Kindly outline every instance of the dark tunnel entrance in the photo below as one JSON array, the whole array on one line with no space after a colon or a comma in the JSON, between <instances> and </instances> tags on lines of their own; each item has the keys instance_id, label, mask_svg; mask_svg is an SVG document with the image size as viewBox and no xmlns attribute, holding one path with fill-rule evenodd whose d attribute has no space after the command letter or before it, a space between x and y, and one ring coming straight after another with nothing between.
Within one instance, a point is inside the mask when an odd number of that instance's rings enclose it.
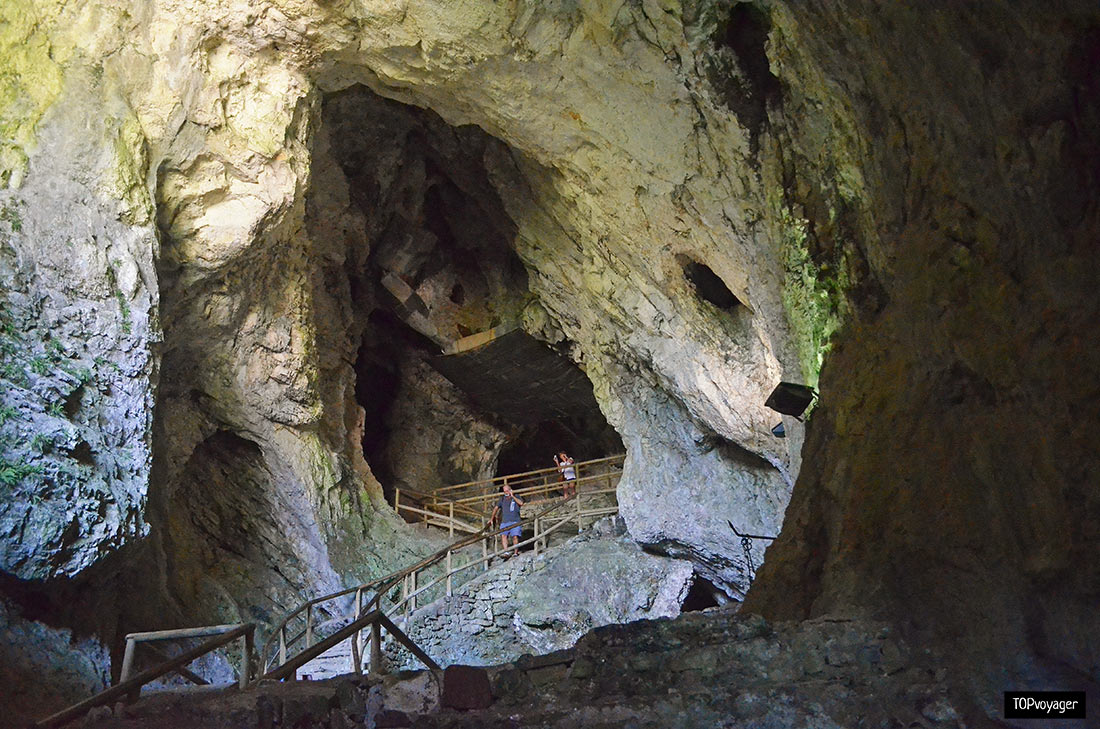
<instances>
[{"instance_id":1,"label":"dark tunnel entrance","mask_svg":"<svg viewBox=\"0 0 1100 729\"><path fill-rule=\"evenodd\" d=\"M493 166L511 163L512 149L476 127L452 127L432 112L388 100L358 86L325 98L306 219L314 236L347 240L345 263L359 345L355 363L355 400L363 408L362 443L364 457L391 502L395 488L429 491L447 485L492 477L498 473L553 467L552 454L565 449L579 461L621 451L621 441L599 412L586 377L559 352L527 335L519 326L525 306L532 302L525 268L512 247L517 231L493 182ZM582 405L572 401L564 412L542 411L530 392L576 385L577 377L588 390ZM525 355L486 364L478 360L481 338L499 336L524 338ZM454 357L458 342L465 342L462 356Z\"/></svg>"}]
</instances>

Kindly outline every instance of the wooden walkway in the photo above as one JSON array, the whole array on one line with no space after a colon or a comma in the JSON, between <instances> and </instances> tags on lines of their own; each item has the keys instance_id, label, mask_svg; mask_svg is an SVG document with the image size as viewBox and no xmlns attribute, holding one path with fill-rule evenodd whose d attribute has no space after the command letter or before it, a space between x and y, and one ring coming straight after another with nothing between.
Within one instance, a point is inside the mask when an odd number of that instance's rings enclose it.
<instances>
[{"instance_id":1,"label":"wooden walkway","mask_svg":"<svg viewBox=\"0 0 1100 729\"><path fill-rule=\"evenodd\" d=\"M405 490L395 495L395 509L402 515L448 531L450 536L463 535L447 547L413 565L373 581L309 600L286 615L273 629L256 658L252 654L253 625L230 625L129 635L121 681L115 686L33 725L42 729L59 726L81 715L94 706L127 696L135 697L143 685L173 671L198 684L206 681L184 667L192 659L239 638L242 642L241 689L260 679L295 680L299 672L315 678L349 672L383 672L381 633L383 629L432 670L439 666L407 637L396 622L404 624L418 605L434 596L450 596L456 582L460 584L480 571L488 570L491 561L516 548L546 549L552 537L574 526L579 531L597 519L618 512L615 496L625 456L619 455L576 464L575 496L565 499L556 467L451 486L429 494ZM488 522L505 482L524 500L527 517L519 523L525 537L514 547L499 549L499 535L504 531ZM205 644L167 660L130 678L134 663L134 650L139 641L192 638L213 635Z\"/></svg>"},{"instance_id":2,"label":"wooden walkway","mask_svg":"<svg viewBox=\"0 0 1100 729\"><path fill-rule=\"evenodd\" d=\"M378 609L401 624L420 606L439 597L452 595L455 586L490 568L490 563L512 549L501 550L499 536L503 530L489 523L489 517L505 482L525 501L524 511L529 515L519 523L524 536L515 548L531 548L537 554L547 548L555 535L564 535L573 528L579 531L602 517L618 513L616 494L625 454L573 464L576 470L575 497L564 498L556 467L455 485L430 494L406 491L395 493L395 507L400 514L460 537L449 546L409 567L382 578L305 602L276 625L260 653L264 673L272 666L288 662L289 657L313 645L328 626L348 623L342 603L351 600L352 621L365 611ZM349 657L348 671L363 672L365 656L362 636L355 634L349 649L335 649L326 656L327 665L302 666L302 671L311 675L333 671L332 662L337 655ZM382 667L369 664L372 672Z\"/></svg>"}]
</instances>

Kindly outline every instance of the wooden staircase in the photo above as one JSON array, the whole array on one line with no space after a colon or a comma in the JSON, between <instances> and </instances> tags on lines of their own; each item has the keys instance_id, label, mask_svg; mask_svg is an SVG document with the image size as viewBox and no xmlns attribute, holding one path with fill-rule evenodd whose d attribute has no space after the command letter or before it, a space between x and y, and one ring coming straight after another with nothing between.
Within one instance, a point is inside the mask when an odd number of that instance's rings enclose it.
<instances>
[{"instance_id":1,"label":"wooden staircase","mask_svg":"<svg viewBox=\"0 0 1100 729\"><path fill-rule=\"evenodd\" d=\"M256 657L252 652L254 625L215 626L129 635L121 682L100 693L34 724L39 729L61 726L97 706L123 698L136 699L144 685L173 672L198 685L206 681L185 668L191 660L236 640L241 640L240 689L245 689L260 679L295 680L300 676L318 680L348 673L383 673L382 629L431 669L440 669L399 627L418 606L443 595L451 596L453 587L488 569L492 561L503 557L496 538L504 531L489 524L489 516L505 482L526 502L527 518L519 522L524 535L516 548L544 551L555 539L575 533L598 519L618 512L615 495L625 456L621 455L576 464L575 496L564 499L557 469L545 469L452 486L429 494L407 491L396 493L395 508L399 514L444 530L456 541L413 565L373 581L309 600L292 611L276 624ZM212 636L206 642L130 677L135 649L139 642L203 637Z\"/></svg>"}]
</instances>

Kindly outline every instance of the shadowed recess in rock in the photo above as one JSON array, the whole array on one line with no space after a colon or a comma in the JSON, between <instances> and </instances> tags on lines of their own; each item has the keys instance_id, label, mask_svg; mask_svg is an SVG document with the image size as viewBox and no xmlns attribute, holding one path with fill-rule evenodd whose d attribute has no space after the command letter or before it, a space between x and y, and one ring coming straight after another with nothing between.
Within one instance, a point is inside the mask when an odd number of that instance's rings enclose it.
<instances>
[{"instance_id":1,"label":"shadowed recess in rock","mask_svg":"<svg viewBox=\"0 0 1100 729\"><path fill-rule=\"evenodd\" d=\"M579 421L586 437L609 429L593 398L591 382L566 357L515 328L529 299L527 271L512 248L516 229L489 174L494 158L514 153L477 127L452 127L431 112L394 102L359 87L327 97L321 114L328 155L318 155L311 210L317 209L335 179L345 185L352 210L339 225L355 227L363 250L349 252L347 270L361 333L356 370L356 400L364 409L362 451L389 499L396 487L420 491L494 475L497 456L505 443L531 440L543 425L558 434L541 444L542 458L531 467L547 467L554 449L576 447L581 435L563 442L560 432L575 432ZM496 327L522 339L523 350L510 339L502 343L513 359L449 364L475 355L438 356L465 338L474 338ZM318 235L326 234L335 224L318 212L307 220ZM608 446L591 442L585 454L604 455Z\"/></svg>"},{"instance_id":2,"label":"shadowed recess in rock","mask_svg":"<svg viewBox=\"0 0 1100 729\"><path fill-rule=\"evenodd\" d=\"M310 511L301 485L281 474L271 473L258 445L235 434L221 431L204 440L193 452L177 490L169 497L166 549L169 580L195 620L231 622L240 619L271 620L274 615L293 606L299 595L299 585L309 583L304 573L323 571L324 547L316 541L316 526L308 523Z\"/></svg>"}]
</instances>

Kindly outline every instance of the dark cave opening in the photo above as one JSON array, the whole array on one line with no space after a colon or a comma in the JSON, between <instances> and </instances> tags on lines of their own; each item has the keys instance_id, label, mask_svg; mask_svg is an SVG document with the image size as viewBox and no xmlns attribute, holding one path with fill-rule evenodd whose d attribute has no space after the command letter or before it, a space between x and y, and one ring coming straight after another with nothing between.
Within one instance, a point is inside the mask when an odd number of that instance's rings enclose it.
<instances>
[{"instance_id":1,"label":"dark cave opening","mask_svg":"<svg viewBox=\"0 0 1100 729\"><path fill-rule=\"evenodd\" d=\"M731 9L719 42L719 46L731 49L748 80L755 95L762 99L778 92L779 80L771 71L766 52L766 45L771 27L771 20L766 10L752 3L742 2L734 5Z\"/></svg>"},{"instance_id":2,"label":"dark cave opening","mask_svg":"<svg viewBox=\"0 0 1100 729\"><path fill-rule=\"evenodd\" d=\"M756 152L759 134L767 119L768 104L781 98L781 87L779 79L771 71L766 49L771 22L768 11L751 2L742 2L733 5L724 23L720 24L715 42L718 52L711 60L706 69L708 80L725 106L736 115L741 124L750 132L750 147Z\"/></svg>"},{"instance_id":3,"label":"dark cave opening","mask_svg":"<svg viewBox=\"0 0 1100 729\"><path fill-rule=\"evenodd\" d=\"M493 331L517 331L523 309L530 301L526 268L511 246L517 232L491 179L494 160L512 154L504 144L475 127L451 127L432 112L381 98L363 87L327 96L322 114L333 165L342 171L348 198L357 211L369 253L357 256L350 250L345 265L362 334L355 364L357 402L363 409L362 452L388 500L397 488L422 490L494 476L497 472L552 467L552 454L564 449L580 461L622 451L622 443L592 400L567 417L549 413L534 423L494 406L505 389L539 388L538 372L525 372L522 365L493 372L469 363L465 380L440 368L440 359L464 338ZM319 237L340 222L314 208L310 223ZM316 172L317 200L325 197L324 185L333 176ZM481 381L495 378L500 382L489 396L477 388Z\"/></svg>"},{"instance_id":4,"label":"dark cave opening","mask_svg":"<svg viewBox=\"0 0 1100 729\"><path fill-rule=\"evenodd\" d=\"M621 453L625 449L618 434L597 410L593 413L582 414L566 419L551 419L523 428L503 446L498 459L497 476L556 467L552 457L563 450L578 463Z\"/></svg>"},{"instance_id":5,"label":"dark cave opening","mask_svg":"<svg viewBox=\"0 0 1100 729\"><path fill-rule=\"evenodd\" d=\"M699 262L686 255L680 254L676 258L682 269L686 278L690 283L699 297L718 308L725 311L733 311L745 305L738 299L719 276L707 265Z\"/></svg>"},{"instance_id":6,"label":"dark cave opening","mask_svg":"<svg viewBox=\"0 0 1100 729\"><path fill-rule=\"evenodd\" d=\"M681 612L696 612L719 606L719 602L716 598L717 588L708 580L696 573L681 605Z\"/></svg>"}]
</instances>

